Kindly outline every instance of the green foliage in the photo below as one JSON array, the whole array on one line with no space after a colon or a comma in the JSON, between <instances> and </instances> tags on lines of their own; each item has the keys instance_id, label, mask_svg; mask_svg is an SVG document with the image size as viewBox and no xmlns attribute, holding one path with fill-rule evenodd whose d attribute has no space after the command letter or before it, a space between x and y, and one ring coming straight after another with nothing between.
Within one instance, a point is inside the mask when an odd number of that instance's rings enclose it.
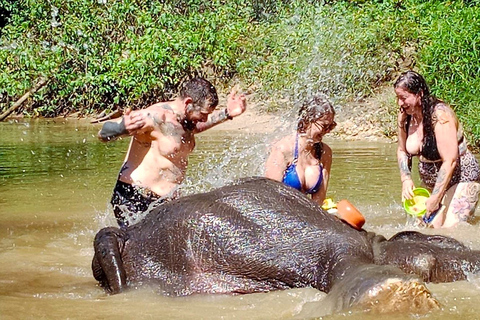
<instances>
[{"instance_id":1,"label":"green foliage","mask_svg":"<svg viewBox=\"0 0 480 320\"><path fill-rule=\"evenodd\" d=\"M469 136L469 141L478 147L480 146L480 8L473 5L473 0L467 3L461 2L440 2L435 5L435 10L424 19L423 36L425 44L420 48L418 56L420 70L425 75L427 82L431 84L433 93L454 107ZM433 8L424 8L424 13Z\"/></svg>"},{"instance_id":2,"label":"green foliage","mask_svg":"<svg viewBox=\"0 0 480 320\"><path fill-rule=\"evenodd\" d=\"M13 16L10 24L5 27L0 46L0 59L3 69L0 75L0 96L5 97L1 108L6 108L9 102L25 93L41 75L50 78L48 86L37 95L26 111L38 115L50 116L78 110L84 113L117 106L137 106L163 99L173 93L181 80L210 68L220 74L231 74L235 72L236 52L243 42L240 38L249 31L245 27L250 16L248 8L237 6L225 6L215 2L211 3L209 9L202 12L193 11L177 14L175 5L148 1L80 1L72 0L32 1L24 0L19 2L18 7L28 8Z\"/></svg>"},{"instance_id":3,"label":"green foliage","mask_svg":"<svg viewBox=\"0 0 480 320\"><path fill-rule=\"evenodd\" d=\"M194 75L204 75L220 84L228 82L234 75L268 102L268 111L284 108L314 93L325 92L338 104L369 95L378 84L391 82L401 70L414 66L424 74L436 95L453 105L472 142L480 147L480 95L479 64L480 0L451 1L431 0L321 0L216 0L208 2L197 0L171 0L163 1L129 0L118 1L104 0L0 0L0 22L7 25L0 29L0 110L5 110L43 75L50 80L23 108L24 114L50 116L73 112L89 113L126 106L136 108L171 97L184 79Z\"/></svg>"},{"instance_id":4,"label":"green foliage","mask_svg":"<svg viewBox=\"0 0 480 320\"><path fill-rule=\"evenodd\" d=\"M281 92L283 96L292 97L293 101L301 100L303 96L316 92L324 92L340 102L344 102L370 93L373 85L388 78L394 62L399 56L406 43L415 39L416 35L410 27L412 23L407 23L392 13L387 14L387 9L394 12L394 7L384 4L381 12L376 6L357 7L345 2L339 2L334 5L306 6L304 1L296 1L282 11L277 21L260 27L262 36L255 37L256 57L251 58L251 62L260 64L249 67L258 71L256 82L262 83L265 94L272 95L276 92Z\"/></svg>"}]
</instances>

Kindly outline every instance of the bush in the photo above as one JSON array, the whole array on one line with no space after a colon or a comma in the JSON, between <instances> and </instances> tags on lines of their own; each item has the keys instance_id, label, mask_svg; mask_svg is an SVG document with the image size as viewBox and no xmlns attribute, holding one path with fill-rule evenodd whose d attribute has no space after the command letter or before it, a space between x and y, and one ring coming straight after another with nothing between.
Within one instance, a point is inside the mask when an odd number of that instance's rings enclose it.
<instances>
[{"instance_id":1,"label":"bush","mask_svg":"<svg viewBox=\"0 0 480 320\"><path fill-rule=\"evenodd\" d=\"M414 65L426 78L435 94L453 105L472 143L480 147L479 68L480 1L401 0L351 1L275 0L216 0L209 2L194 0L149 1L145 0L109 1L105 0L0 0L0 23L7 24L1 29L0 46L0 109L5 109L28 90L42 75L49 78L49 84L37 93L22 110L27 115L53 116L72 112L91 113L128 106L135 108L170 98L184 79L194 75L203 75L223 85L235 76L268 103L267 111L287 108L313 93L323 92L330 96L334 103L339 104L369 95L377 85L391 82L399 72ZM407 50L418 54L411 63L404 63Z\"/></svg>"},{"instance_id":2,"label":"bush","mask_svg":"<svg viewBox=\"0 0 480 320\"><path fill-rule=\"evenodd\" d=\"M418 58L419 68L432 88L432 92L437 96L452 105L464 126L470 142L478 147L480 146L480 12L477 1L460 2L438 2L430 6L423 6L419 14L424 16L422 22L423 44L419 49Z\"/></svg>"},{"instance_id":3,"label":"bush","mask_svg":"<svg viewBox=\"0 0 480 320\"><path fill-rule=\"evenodd\" d=\"M302 1L298 1L284 7L279 19L265 26L261 26L261 36L255 37L256 56L250 61L261 64L250 68L256 71L255 82L262 84L263 93L267 96L281 96L293 101L299 101L312 93L323 92L340 104L357 98L362 98L370 94L375 86L390 79L395 66L395 62L401 55L404 47L416 37L412 25L395 14L395 6L387 4L382 4L382 10L376 5L357 6L346 2L338 2L332 5L308 6Z\"/></svg>"},{"instance_id":4,"label":"bush","mask_svg":"<svg viewBox=\"0 0 480 320\"><path fill-rule=\"evenodd\" d=\"M38 115L53 116L68 112L79 111L86 113L125 105L136 106L167 98L184 78L211 68L216 74L230 75L235 72L236 52L242 43L240 38L249 32L247 25L250 15L248 8L237 5L226 6L213 2L209 10L181 12L182 7L148 1L62 1L23 1L16 5L23 8L2 31L0 58L3 67L0 76L0 94L2 98L2 108L6 108L10 101L19 97L42 75L50 79L49 86L36 95L25 111Z\"/></svg>"}]
</instances>

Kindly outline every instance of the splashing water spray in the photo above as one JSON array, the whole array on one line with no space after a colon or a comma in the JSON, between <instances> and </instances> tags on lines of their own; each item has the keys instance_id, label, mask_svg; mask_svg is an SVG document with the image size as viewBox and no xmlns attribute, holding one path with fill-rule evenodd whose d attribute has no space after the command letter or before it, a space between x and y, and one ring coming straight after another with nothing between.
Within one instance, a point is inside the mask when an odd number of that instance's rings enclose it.
<instances>
[{"instance_id":1,"label":"splashing water spray","mask_svg":"<svg viewBox=\"0 0 480 320\"><path fill-rule=\"evenodd\" d=\"M224 147L201 154L202 162L190 170L182 186L183 194L188 194L208 191L242 177L264 175L264 166L271 144L276 140L295 130L299 107L304 100L319 94L327 96L334 106L337 115L343 112L342 103L364 97L366 89L373 82L387 69L388 57L371 56L356 52L355 47L345 39L352 39L351 33L358 32L348 19L336 14L332 16L326 8L319 6L313 14L305 14L299 7L296 14L282 22L277 41L283 41L285 50L282 54L282 61L273 63L278 63L295 66L291 74L280 74L276 76L278 81L287 84L280 89L267 89L259 95L270 97L270 103L281 104L282 109L274 123L267 124L274 128L271 133L255 134L245 131L232 132L223 137ZM298 40L299 30L304 30L309 28L310 34ZM233 121L242 121L241 115ZM258 87L268 88L270 86L263 85Z\"/></svg>"}]
</instances>

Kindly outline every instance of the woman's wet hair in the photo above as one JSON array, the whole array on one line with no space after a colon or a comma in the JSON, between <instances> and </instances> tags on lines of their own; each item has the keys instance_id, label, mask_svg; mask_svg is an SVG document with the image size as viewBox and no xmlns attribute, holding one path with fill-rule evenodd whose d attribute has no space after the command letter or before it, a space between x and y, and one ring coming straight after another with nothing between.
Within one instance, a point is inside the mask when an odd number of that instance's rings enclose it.
<instances>
[{"instance_id":1,"label":"woman's wet hair","mask_svg":"<svg viewBox=\"0 0 480 320\"><path fill-rule=\"evenodd\" d=\"M312 98L304 101L299 110L299 120L297 126L297 130L300 132L305 132L308 126L329 114L335 115L335 110L330 102L325 96L321 95L316 95Z\"/></svg>"},{"instance_id":2,"label":"woman's wet hair","mask_svg":"<svg viewBox=\"0 0 480 320\"><path fill-rule=\"evenodd\" d=\"M217 93L215 88L210 82L203 78L197 77L192 79L185 81L181 86L179 93L179 97L182 99L189 97L193 99L193 105L198 108L212 107L216 107L219 101Z\"/></svg>"},{"instance_id":3,"label":"woman's wet hair","mask_svg":"<svg viewBox=\"0 0 480 320\"><path fill-rule=\"evenodd\" d=\"M435 106L441 101L435 97L430 94L429 88L423 76L416 72L411 70L401 74L394 84L394 89L401 88L406 89L409 93L418 94L422 94L421 99L422 109L423 125L424 141L429 137L429 141L434 133L433 128L435 119L432 119L434 111ZM403 124L400 124L403 130L407 130Z\"/></svg>"},{"instance_id":4,"label":"woman's wet hair","mask_svg":"<svg viewBox=\"0 0 480 320\"><path fill-rule=\"evenodd\" d=\"M418 73L414 71L408 71L401 74L394 84L395 89L400 87L405 89L409 92L414 94L418 94L422 91L424 96L430 96L429 88L424 78Z\"/></svg>"}]
</instances>

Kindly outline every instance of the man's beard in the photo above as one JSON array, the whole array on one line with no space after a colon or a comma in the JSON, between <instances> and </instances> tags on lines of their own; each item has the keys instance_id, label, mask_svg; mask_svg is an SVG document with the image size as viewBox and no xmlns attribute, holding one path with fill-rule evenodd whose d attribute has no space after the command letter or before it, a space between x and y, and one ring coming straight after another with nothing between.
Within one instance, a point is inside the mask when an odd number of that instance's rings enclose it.
<instances>
[{"instance_id":1,"label":"man's beard","mask_svg":"<svg viewBox=\"0 0 480 320\"><path fill-rule=\"evenodd\" d=\"M196 122L190 120L184 119L182 122L182 124L183 128L187 131L193 131L196 127Z\"/></svg>"}]
</instances>

